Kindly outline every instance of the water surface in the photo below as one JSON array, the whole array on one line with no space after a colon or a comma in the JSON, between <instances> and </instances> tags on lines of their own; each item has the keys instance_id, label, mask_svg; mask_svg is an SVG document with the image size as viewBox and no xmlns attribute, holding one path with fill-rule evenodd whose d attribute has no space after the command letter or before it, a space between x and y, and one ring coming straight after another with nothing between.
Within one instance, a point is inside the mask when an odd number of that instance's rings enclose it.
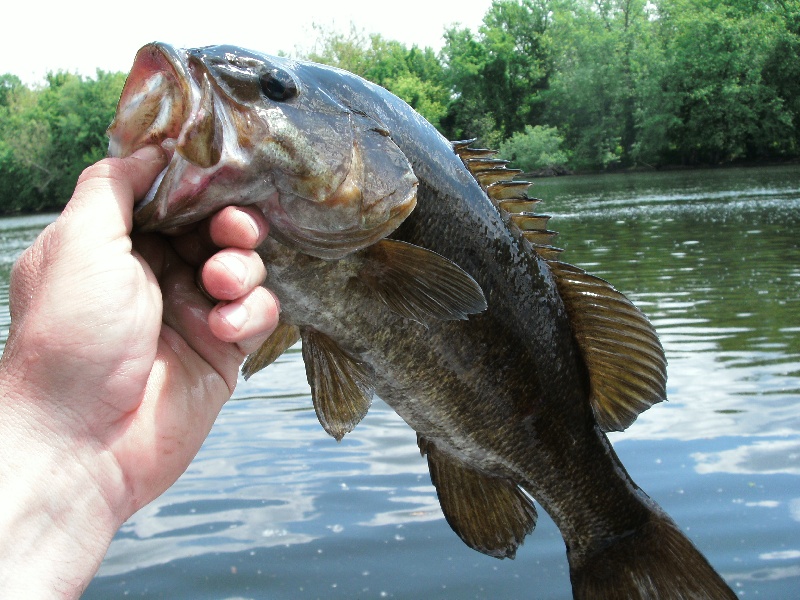
<instances>
[{"instance_id":1,"label":"water surface","mask_svg":"<svg viewBox=\"0 0 800 600\"><path fill-rule=\"evenodd\" d=\"M551 215L567 260L611 281L645 311L658 329L669 360L668 401L649 410L626 432L611 436L616 449L634 480L671 514L742 598L791 598L800 596L800 246L800 167L553 178L537 181L531 193L545 199L540 209ZM364 421L339 444L327 436L316 421L297 346L271 367L239 385L198 456L174 487L123 525L85 598L401 598L408 599L571 598L563 541L542 509L539 524L513 561L488 558L464 546L443 519L413 432L382 401L377 401ZM11 262L48 220L0 221L0 325L7 334L7 280Z\"/></svg>"}]
</instances>

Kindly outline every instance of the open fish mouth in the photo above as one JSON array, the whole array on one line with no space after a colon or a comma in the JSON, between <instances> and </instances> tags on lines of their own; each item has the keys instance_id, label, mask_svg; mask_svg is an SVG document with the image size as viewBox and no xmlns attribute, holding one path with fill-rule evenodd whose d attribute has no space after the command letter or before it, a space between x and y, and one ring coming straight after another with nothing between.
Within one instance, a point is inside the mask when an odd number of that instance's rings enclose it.
<instances>
[{"instance_id":1,"label":"open fish mouth","mask_svg":"<svg viewBox=\"0 0 800 600\"><path fill-rule=\"evenodd\" d=\"M195 210L191 210L192 200L201 194L217 173L223 146L222 123L216 114L214 94L207 76L200 85L192 75L186 52L177 50L166 44L154 43L144 47L138 52L119 102L116 116L108 131L110 156L126 157L147 144L159 144L169 156L168 165L158 176L144 198L137 203L134 209L134 223L137 228L143 230L175 226L194 218Z\"/></svg>"}]
</instances>

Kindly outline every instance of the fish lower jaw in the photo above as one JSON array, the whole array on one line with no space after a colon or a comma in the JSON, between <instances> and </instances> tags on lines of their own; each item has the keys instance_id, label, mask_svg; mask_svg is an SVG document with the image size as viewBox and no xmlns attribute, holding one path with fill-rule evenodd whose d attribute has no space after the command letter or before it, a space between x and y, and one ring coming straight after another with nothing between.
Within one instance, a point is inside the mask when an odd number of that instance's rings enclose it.
<instances>
[{"instance_id":1,"label":"fish lower jaw","mask_svg":"<svg viewBox=\"0 0 800 600\"><path fill-rule=\"evenodd\" d=\"M208 170L199 168L175 153L173 144L170 162L158 175L146 194L134 207L134 216L136 224L143 230L160 230L176 226L192 220L192 217L197 211L191 209L195 199L207 189L219 169ZM171 149L164 148L169 154Z\"/></svg>"},{"instance_id":2,"label":"fish lower jaw","mask_svg":"<svg viewBox=\"0 0 800 600\"><path fill-rule=\"evenodd\" d=\"M143 198L135 205L134 212L136 212L153 201L171 165L174 158L177 140L173 138L166 138L159 143L159 145L165 153L167 158L167 166L159 173L151 186ZM110 146L110 155L116 156L113 151ZM110 142L113 146L114 141Z\"/></svg>"}]
</instances>

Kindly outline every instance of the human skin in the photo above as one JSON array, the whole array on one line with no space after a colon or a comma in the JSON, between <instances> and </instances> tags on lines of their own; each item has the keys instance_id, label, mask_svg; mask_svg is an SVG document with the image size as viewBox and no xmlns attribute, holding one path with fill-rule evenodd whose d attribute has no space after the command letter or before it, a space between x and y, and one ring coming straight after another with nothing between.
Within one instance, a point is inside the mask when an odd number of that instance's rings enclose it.
<instances>
[{"instance_id":1,"label":"human skin","mask_svg":"<svg viewBox=\"0 0 800 600\"><path fill-rule=\"evenodd\" d=\"M194 230L164 235L131 235L133 207L166 164L166 157L158 147L146 147L125 159L105 159L85 170L66 209L18 260L12 272L9 300L12 323L0 367L0 589L4 598L78 598L93 577L116 531L132 514L164 492L183 473L205 439L219 411L232 394L243 357L260 345L277 325L279 306L274 296L261 286L266 270L254 249L269 233L265 218L255 210L228 207Z\"/></svg>"}]
</instances>

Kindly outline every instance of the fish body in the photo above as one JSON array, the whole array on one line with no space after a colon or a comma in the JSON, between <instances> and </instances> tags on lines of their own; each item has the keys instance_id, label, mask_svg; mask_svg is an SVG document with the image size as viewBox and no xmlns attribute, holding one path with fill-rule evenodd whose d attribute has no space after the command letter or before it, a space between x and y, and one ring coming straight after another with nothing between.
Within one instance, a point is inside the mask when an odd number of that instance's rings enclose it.
<instances>
[{"instance_id":1,"label":"fish body","mask_svg":"<svg viewBox=\"0 0 800 600\"><path fill-rule=\"evenodd\" d=\"M276 233L258 249L270 271L266 284L281 299L281 324L265 346L245 362L246 375L264 367L300 338L316 411L324 428L339 440L366 414L373 394L380 395L416 432L446 519L466 544L493 557L512 557L536 521L535 498L557 523L566 544L575 598L735 598L732 592L666 514L629 477L603 432L626 427L640 411L665 396L665 363L662 349L644 316L609 284L565 263L551 243L553 235L510 169L490 152L448 141L406 104L383 89L344 71L225 46L182 51L154 43L139 52L110 131L112 155L128 155L144 143L157 142L174 151L172 163L135 216L140 228L164 229L200 219L227 204L254 204L263 209Z\"/></svg>"}]
</instances>

